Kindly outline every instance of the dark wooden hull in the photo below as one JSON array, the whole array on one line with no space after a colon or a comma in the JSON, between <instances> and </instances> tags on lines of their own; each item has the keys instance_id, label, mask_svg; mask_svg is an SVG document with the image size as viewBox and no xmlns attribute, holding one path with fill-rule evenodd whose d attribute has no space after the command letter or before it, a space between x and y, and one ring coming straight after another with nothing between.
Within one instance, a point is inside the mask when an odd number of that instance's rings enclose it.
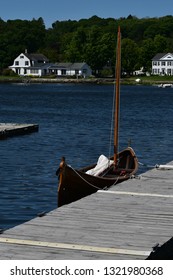
<instances>
[{"instance_id":1,"label":"dark wooden hull","mask_svg":"<svg viewBox=\"0 0 173 280\"><path fill-rule=\"evenodd\" d=\"M68 204L81 198L96 192L101 189L105 189L109 188L113 185L117 184L129 179L133 175L137 172L138 166L138 161L134 152L132 148L128 147L128 148L119 153L118 158L119 156L119 164L117 169L113 171L109 172L105 175L95 176L84 173L89 169L94 168L95 165L89 166L79 170L76 170L66 164L60 171L59 177L58 196L58 207L63 206L61 205Z\"/></svg>"}]
</instances>

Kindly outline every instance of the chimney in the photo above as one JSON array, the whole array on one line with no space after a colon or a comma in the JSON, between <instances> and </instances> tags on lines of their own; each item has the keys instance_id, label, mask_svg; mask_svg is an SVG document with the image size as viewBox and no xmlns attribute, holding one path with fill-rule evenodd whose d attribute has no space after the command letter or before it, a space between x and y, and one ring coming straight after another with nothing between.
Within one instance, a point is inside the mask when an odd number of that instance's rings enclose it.
<instances>
[{"instance_id":1,"label":"chimney","mask_svg":"<svg viewBox=\"0 0 173 280\"><path fill-rule=\"evenodd\" d=\"M27 49L25 49L25 54L27 54Z\"/></svg>"}]
</instances>

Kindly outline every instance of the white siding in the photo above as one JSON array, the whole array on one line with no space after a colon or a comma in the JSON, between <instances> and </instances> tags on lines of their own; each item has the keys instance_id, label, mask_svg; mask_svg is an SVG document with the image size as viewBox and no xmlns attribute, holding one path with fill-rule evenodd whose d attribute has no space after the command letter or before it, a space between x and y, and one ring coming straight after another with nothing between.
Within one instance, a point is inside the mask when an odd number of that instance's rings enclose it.
<instances>
[{"instance_id":1,"label":"white siding","mask_svg":"<svg viewBox=\"0 0 173 280\"><path fill-rule=\"evenodd\" d=\"M156 60L152 61L152 74L155 75L171 75L172 77L173 73L173 55L169 53L167 54L158 60Z\"/></svg>"},{"instance_id":2,"label":"white siding","mask_svg":"<svg viewBox=\"0 0 173 280\"><path fill-rule=\"evenodd\" d=\"M11 65L16 67L18 66L21 67L28 67L32 65L30 65L30 61L23 53L19 55L14 61L13 65Z\"/></svg>"}]
</instances>

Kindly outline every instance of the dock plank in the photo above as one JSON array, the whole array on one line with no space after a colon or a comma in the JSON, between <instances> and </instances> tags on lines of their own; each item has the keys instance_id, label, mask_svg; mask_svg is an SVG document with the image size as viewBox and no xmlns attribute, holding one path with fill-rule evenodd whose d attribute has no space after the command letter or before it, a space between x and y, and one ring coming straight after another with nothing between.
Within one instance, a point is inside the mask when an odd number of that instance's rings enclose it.
<instances>
[{"instance_id":1,"label":"dock plank","mask_svg":"<svg viewBox=\"0 0 173 280\"><path fill-rule=\"evenodd\" d=\"M107 191L100 191L82 199L54 210L42 217L38 217L6 231L0 235L0 259L102 259L146 259L153 246L157 243L162 244L172 237L173 221L172 206L173 208L173 195L172 191L173 175L173 170L166 170L164 171L154 169L143 174L139 178L135 178L113 187Z\"/></svg>"},{"instance_id":2,"label":"dock plank","mask_svg":"<svg viewBox=\"0 0 173 280\"><path fill-rule=\"evenodd\" d=\"M7 123L0 123L0 140L3 140L7 138L8 137L16 136L20 135L24 135L30 133L36 132L40 129L39 128L38 124L25 124Z\"/></svg>"}]
</instances>

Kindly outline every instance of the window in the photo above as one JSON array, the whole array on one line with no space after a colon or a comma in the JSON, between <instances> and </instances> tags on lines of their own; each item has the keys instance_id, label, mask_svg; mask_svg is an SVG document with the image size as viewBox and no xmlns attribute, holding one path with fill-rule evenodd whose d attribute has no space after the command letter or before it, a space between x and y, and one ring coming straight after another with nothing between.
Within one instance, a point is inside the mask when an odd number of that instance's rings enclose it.
<instances>
[{"instance_id":1,"label":"window","mask_svg":"<svg viewBox=\"0 0 173 280\"><path fill-rule=\"evenodd\" d=\"M171 60L170 62L169 60L167 63L167 66L171 66L172 64Z\"/></svg>"},{"instance_id":2,"label":"window","mask_svg":"<svg viewBox=\"0 0 173 280\"><path fill-rule=\"evenodd\" d=\"M29 65L29 61L25 61L25 66L28 66Z\"/></svg>"},{"instance_id":3,"label":"window","mask_svg":"<svg viewBox=\"0 0 173 280\"><path fill-rule=\"evenodd\" d=\"M162 61L161 64L163 66L167 65L166 64L165 61Z\"/></svg>"},{"instance_id":4,"label":"window","mask_svg":"<svg viewBox=\"0 0 173 280\"><path fill-rule=\"evenodd\" d=\"M21 54L20 59L24 59L24 56L22 55Z\"/></svg>"},{"instance_id":5,"label":"window","mask_svg":"<svg viewBox=\"0 0 173 280\"><path fill-rule=\"evenodd\" d=\"M40 72L36 69L31 69L30 72L32 74L38 74Z\"/></svg>"},{"instance_id":6,"label":"window","mask_svg":"<svg viewBox=\"0 0 173 280\"><path fill-rule=\"evenodd\" d=\"M66 70L64 69L61 70L61 75L66 75Z\"/></svg>"},{"instance_id":7,"label":"window","mask_svg":"<svg viewBox=\"0 0 173 280\"><path fill-rule=\"evenodd\" d=\"M19 61L15 61L15 65L18 66L19 65Z\"/></svg>"},{"instance_id":8,"label":"window","mask_svg":"<svg viewBox=\"0 0 173 280\"><path fill-rule=\"evenodd\" d=\"M171 73L171 69L167 69L167 75L169 75L170 77Z\"/></svg>"},{"instance_id":9,"label":"window","mask_svg":"<svg viewBox=\"0 0 173 280\"><path fill-rule=\"evenodd\" d=\"M16 74L20 75L20 69L16 69Z\"/></svg>"}]
</instances>

